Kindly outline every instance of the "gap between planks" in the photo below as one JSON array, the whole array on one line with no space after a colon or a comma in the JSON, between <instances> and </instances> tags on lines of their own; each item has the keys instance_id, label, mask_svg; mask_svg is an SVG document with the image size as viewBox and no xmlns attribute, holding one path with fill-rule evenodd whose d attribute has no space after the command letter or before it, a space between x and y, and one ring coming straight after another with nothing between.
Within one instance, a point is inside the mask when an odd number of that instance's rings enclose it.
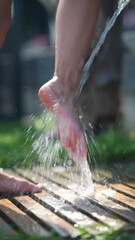
<instances>
[{"instance_id":1,"label":"gap between planks","mask_svg":"<svg viewBox=\"0 0 135 240\"><path fill-rule=\"evenodd\" d=\"M103 206L104 198L101 203L97 202L94 198L94 202L92 197L89 199L85 197L84 199L77 194L74 190L77 189L77 186L73 184L65 183L65 180L61 178L57 178L53 176L52 175L47 178L48 177L46 175L42 176L42 172L40 177L38 173L36 174L31 172L31 174L28 170L24 171L20 170L17 171L22 174L22 176L26 177L33 180L37 182L42 182L44 185L45 189L58 198L60 198L67 202L67 203L71 204L77 209L90 217L95 219L96 221L100 221L106 224L110 224L110 226L115 218L116 224L117 226L118 224L118 220L119 222L128 221L126 222L131 222L135 220L135 217L132 219L134 215L131 214L130 218L129 218L124 215L125 216L120 215L121 217L121 221L117 218L116 219L116 215L118 215L117 211L111 211L111 214L110 212L110 208ZM52 179L49 178L52 176ZM107 197L106 200L107 202Z\"/></svg>"},{"instance_id":2,"label":"gap between planks","mask_svg":"<svg viewBox=\"0 0 135 240\"><path fill-rule=\"evenodd\" d=\"M128 197L125 204L125 196L121 199L121 193L117 192L117 186L119 190L122 185L118 185L111 189L106 186L99 184L95 184L96 190L101 192L99 199L94 196L88 197L80 197L77 191L77 183L79 176L75 175L74 181L70 181L68 173L55 173L52 175L41 168L31 170L25 169L16 169L16 173L10 170L6 172L14 175L18 174L23 177L37 183L42 183L44 187L43 192L39 194L32 194L29 196L13 197L8 199L8 200L31 218L32 216L36 216L34 220L36 222L38 222L39 226L45 230L45 236L48 230L47 225L60 235L65 237L70 236L79 236L80 233L76 230L75 226L87 226L89 231L93 234L99 231L93 227L96 223L101 223L104 225L108 225L112 227L117 227L118 229L125 225L135 222L134 205L133 198L132 200ZM125 187L124 191L128 193L129 189ZM118 195L115 194L120 194L120 201L118 199ZM109 198L110 193L113 197ZM49 212L47 216L46 211ZM22 229L25 227L21 225ZM36 232L40 232L38 229ZM129 198L131 201L129 203ZM52 216L49 218L48 216Z\"/></svg>"}]
</instances>

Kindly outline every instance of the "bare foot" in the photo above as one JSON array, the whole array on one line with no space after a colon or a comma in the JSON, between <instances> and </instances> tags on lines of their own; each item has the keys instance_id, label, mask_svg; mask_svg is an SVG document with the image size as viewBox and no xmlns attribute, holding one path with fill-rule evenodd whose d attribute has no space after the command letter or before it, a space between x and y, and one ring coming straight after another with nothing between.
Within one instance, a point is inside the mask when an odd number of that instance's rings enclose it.
<instances>
[{"instance_id":1,"label":"bare foot","mask_svg":"<svg viewBox=\"0 0 135 240\"><path fill-rule=\"evenodd\" d=\"M37 193L42 191L41 187L37 185L34 185L34 184L27 181L27 180L15 177L11 175L9 175L5 173L0 173L0 193L5 194L16 193L16 194L33 193Z\"/></svg>"},{"instance_id":2,"label":"bare foot","mask_svg":"<svg viewBox=\"0 0 135 240\"><path fill-rule=\"evenodd\" d=\"M60 139L64 147L67 151L70 157L71 158L76 161L80 161L87 158L86 157L87 153L86 144L85 138L77 115L75 109L75 105L71 97L67 97L65 94L66 91L63 89L57 79L52 79L47 83L42 86L39 91L39 97L43 104L51 111L56 115L56 118L58 122L58 125L60 133Z\"/></svg>"}]
</instances>

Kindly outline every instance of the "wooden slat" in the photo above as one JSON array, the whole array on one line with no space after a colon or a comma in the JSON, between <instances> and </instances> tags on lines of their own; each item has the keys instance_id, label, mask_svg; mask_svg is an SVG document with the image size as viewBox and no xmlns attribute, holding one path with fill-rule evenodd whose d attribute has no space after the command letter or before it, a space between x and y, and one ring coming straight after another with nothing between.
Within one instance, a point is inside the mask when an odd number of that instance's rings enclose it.
<instances>
[{"instance_id":1,"label":"wooden slat","mask_svg":"<svg viewBox=\"0 0 135 240\"><path fill-rule=\"evenodd\" d=\"M24 170L20 169L16 170L24 177L38 183L42 183L45 189L42 193L36 194L32 194L31 197L27 196L25 200L21 197L16 197L15 200L16 201L30 211L42 221L49 225L52 228L60 235L65 236L69 236L74 235L73 230L68 230L66 233L60 232L59 224L63 228L63 223L61 223L61 220L68 224L76 231L73 226L74 223L79 226L83 226L83 224L89 228L89 231L94 233L94 229L92 225L99 221L110 226L117 227L118 229L126 224L127 226L127 222L135 222L134 203L134 189L121 183L113 183L110 181L107 182L108 186L105 186L98 183L94 184L95 185L96 193L94 196L83 196L86 194L80 196L79 192L81 188L79 184L80 176L74 173L74 181L69 179L68 175L61 173L55 173L47 172L42 167L37 169L30 170ZM45 217L40 213L44 211L50 211L51 215L50 219ZM106 177L102 172L102 180ZM58 218L53 223L52 218ZM67 230L64 223L64 231ZM109 172L107 178L110 178ZM56 221L59 225L57 227ZM32 204L29 203L33 200ZM56 213L54 215L53 211Z\"/></svg>"},{"instance_id":2,"label":"wooden slat","mask_svg":"<svg viewBox=\"0 0 135 240\"><path fill-rule=\"evenodd\" d=\"M5 219L2 215L2 213L14 223L27 234L48 235L50 230L54 230L59 235L67 238L80 236L80 232L77 231L76 226L87 227L87 230L95 235L99 231L94 226L102 223L103 227L107 225L118 229L124 226L130 226L126 223L135 222L135 184L127 179L121 182L119 178L114 178L115 174L108 171L107 172L103 169L99 170L100 181L96 174L93 173L95 193L91 195L85 192L85 188L81 184L80 177L75 171L72 175L72 179L66 172L59 171L57 172L47 171L41 167L30 169L18 169L16 171L7 170L7 172L16 176L21 176L36 183L41 183L43 187L42 193L35 194L31 194L28 196L24 196L8 197L8 199L0 199L0 225L5 223ZM8 220L5 226L14 230L8 226ZM105 178L106 180L106 185L103 184Z\"/></svg>"},{"instance_id":3,"label":"wooden slat","mask_svg":"<svg viewBox=\"0 0 135 240\"><path fill-rule=\"evenodd\" d=\"M57 212L67 218L67 222L68 220L68 219L74 222L74 224L82 226L89 226L95 224L95 222L94 220L87 217L87 216L80 212L76 210L70 205L66 204L63 200L58 199L53 196L45 191L41 192L43 193L36 194L34 195L38 198L37 201L43 200L41 201L44 203L49 205L47 206L51 206L54 209L55 213Z\"/></svg>"},{"instance_id":4,"label":"wooden slat","mask_svg":"<svg viewBox=\"0 0 135 240\"><path fill-rule=\"evenodd\" d=\"M28 196L24 196L26 197L15 197L15 200L17 200L19 205L19 203L22 205L30 211L42 221L47 225L48 225L53 229L61 236L65 237L72 236L79 236L80 234L72 225L68 223L64 220L48 209L42 206L42 205L35 201L31 198Z\"/></svg>"},{"instance_id":5,"label":"wooden slat","mask_svg":"<svg viewBox=\"0 0 135 240\"><path fill-rule=\"evenodd\" d=\"M118 192L122 194L127 195L127 197L132 198L134 199L132 200L133 199L129 200L126 198L124 199L128 201L127 202L123 201L126 203L131 206L129 203L130 201L132 205L133 204L132 206L134 207L135 205L135 189L131 188L130 185L128 186L123 183L119 182L113 182L116 181L112 179L114 178L111 179L111 173L107 175L109 177L107 178L106 179L106 186L107 186L112 189L117 191ZM100 177L101 175L104 179L106 176L106 172L100 170ZM93 177L95 181L97 180L95 175L94 177ZM134 186L135 188L135 184L134 182ZM120 198L123 199L123 197ZM118 195L119 197L119 194Z\"/></svg>"},{"instance_id":6,"label":"wooden slat","mask_svg":"<svg viewBox=\"0 0 135 240\"><path fill-rule=\"evenodd\" d=\"M118 193L112 190L110 193L110 191L111 189L106 186L103 186L99 184L94 184L95 188L95 190L97 190L100 195L99 194L91 197L91 199L96 200L98 200L99 205L100 204L103 204L108 207L115 210L115 212L121 214L121 216L125 218L130 220L131 221L135 221L135 216L134 212L130 210L122 205L115 203L107 198L110 196L112 196L112 198L115 194L115 199L120 200L125 203L129 203L130 205L130 200L134 203L135 201L132 199L128 198L124 199L124 201L122 201L123 197L123 194L122 196L120 195L121 198L118 199L119 195ZM72 190L74 191L78 191L79 192L80 185L77 184L72 181L69 180L71 179L61 178L63 177L54 173L53 178L51 177L52 180L55 179L55 183L56 182L63 185L63 186L67 187ZM77 175L75 175L74 178L76 182L79 182L79 176ZM127 216L127 212L129 213ZM126 200L128 199L128 202ZM50 174L49 177L50 179ZM106 198L104 197L107 196ZM131 205L132 207L132 202ZM101 195L102 193L102 197ZM116 196L117 194L117 198ZM98 199L97 198L98 195Z\"/></svg>"},{"instance_id":7,"label":"wooden slat","mask_svg":"<svg viewBox=\"0 0 135 240\"><path fill-rule=\"evenodd\" d=\"M47 231L44 230L41 226L28 216L22 211L17 207L10 201L7 199L0 199L0 210L9 218L21 229L27 234L32 235L30 234L35 234L35 233L41 236L46 236L48 235Z\"/></svg>"},{"instance_id":8,"label":"wooden slat","mask_svg":"<svg viewBox=\"0 0 135 240\"><path fill-rule=\"evenodd\" d=\"M53 193L57 195L60 198L71 204L73 204L73 207L78 209L78 210L82 212L88 216L92 218L92 217L103 222L104 223L110 225L110 226L115 225L115 227L119 227L124 225L126 223L123 221L118 219L114 216L108 212L103 209L100 208L100 207L93 204L87 199L83 197L80 196L80 197L71 190L65 189L61 187L56 184L51 182L46 179L45 180L41 177L38 176L27 170L25 171L20 170L22 169L18 169L18 172L22 174L23 176L33 180L34 181L43 183L45 188L53 194Z\"/></svg>"},{"instance_id":9,"label":"wooden slat","mask_svg":"<svg viewBox=\"0 0 135 240\"><path fill-rule=\"evenodd\" d=\"M100 195L98 194L97 194L94 196L92 196L92 199L98 200L98 203L103 205L114 211L114 213L118 213L124 218L130 221L135 222L135 215L133 211L122 205L116 203L111 200L108 199L108 197L113 196L117 194L117 192L113 191L109 191L112 190L107 187L108 186L103 186L99 184L95 184L95 188L98 192L99 193L100 191ZM68 175L64 173L65 174L60 175L60 174L58 175L54 173L53 176L52 180L55 179L55 183L56 182L60 184L61 182L63 186L68 187L68 188L73 190L74 191L79 190L78 184L72 182L72 180L68 179ZM79 176L74 174L74 180L75 182L79 182ZM50 177L52 175L49 175L49 179ZM42 171L40 168L40 172ZM63 177L66 176L66 178ZM47 173L46 175L48 176ZM127 213L128 211L128 215ZM122 198L121 199L122 201ZM129 201L129 198L128 199ZM132 202L132 199L131 200Z\"/></svg>"},{"instance_id":10,"label":"wooden slat","mask_svg":"<svg viewBox=\"0 0 135 240\"><path fill-rule=\"evenodd\" d=\"M97 222L90 218L89 217L73 208L72 206L67 204L63 201L60 199L55 198L52 194L50 194L44 190L42 193L34 194L33 196L34 200L36 197L36 201L41 202L42 200L42 204L46 205L47 204L53 208L55 213L57 212L57 214L63 215L70 223L70 221L74 222L75 226L87 226L87 231L91 232L89 233L97 234L99 231L98 225ZM18 175L12 171L8 169L8 173L18 177ZM101 223L100 225L100 234L101 233L103 229L104 232L104 228L101 228ZM94 229L93 227L94 225ZM96 229L95 227L96 225Z\"/></svg>"},{"instance_id":11,"label":"wooden slat","mask_svg":"<svg viewBox=\"0 0 135 240\"><path fill-rule=\"evenodd\" d=\"M122 194L113 190L110 188L107 189L106 186L102 186L97 184L95 186L96 190L100 191L109 198L111 198L116 201L117 201L131 209L131 210L135 211L135 200L129 197L125 196Z\"/></svg>"},{"instance_id":12,"label":"wooden slat","mask_svg":"<svg viewBox=\"0 0 135 240\"><path fill-rule=\"evenodd\" d=\"M100 233L105 230L104 229L103 226L101 229L101 225L97 224L97 222L80 212L73 208L71 205L67 204L62 200L60 200L54 197L50 194L45 191L42 191L44 192L38 194L34 194L33 198L37 198L35 199L44 205L46 205L47 204L50 208L50 206L54 209L56 209L53 211L62 217L67 221L74 223L74 226L81 227L87 227L87 231L94 234ZM99 230L98 226L100 226L100 232ZM96 225L96 229L95 227Z\"/></svg>"},{"instance_id":13,"label":"wooden slat","mask_svg":"<svg viewBox=\"0 0 135 240\"><path fill-rule=\"evenodd\" d=\"M124 192L124 190L125 188L125 192L132 195L133 197L132 193L132 191L134 195L134 190L129 187L129 188L120 183L119 182L119 186L118 184L106 183L106 185L102 186L104 185L99 184L95 184L95 189L98 191L102 191L102 193L103 193L108 197L112 197L114 200L119 201L125 205L125 204L134 211L135 209L135 200L127 196L126 196L121 193L117 192L110 188L112 187L117 190L118 189ZM75 176L76 180L78 179L79 182L79 176L75 175L77 176ZM121 189L119 188L120 186L121 188Z\"/></svg>"},{"instance_id":14,"label":"wooden slat","mask_svg":"<svg viewBox=\"0 0 135 240\"><path fill-rule=\"evenodd\" d=\"M135 189L135 180L134 182L128 181L124 182L123 180L124 185L125 185L133 189Z\"/></svg>"},{"instance_id":15,"label":"wooden slat","mask_svg":"<svg viewBox=\"0 0 135 240\"><path fill-rule=\"evenodd\" d=\"M99 191L106 196L106 197L111 199L111 198L116 202L118 202L122 204L128 208L131 208L134 212L135 208L135 200L116 191L110 188L112 187L116 188L117 191L118 186L114 184L109 183L105 185L97 184L98 183L94 184L96 190ZM130 191L130 186L129 188L125 186L122 184L118 185L123 187L123 194L124 192L124 187L126 191L126 193L130 193L131 195L132 189ZM79 176L76 175L76 181L79 181ZM122 188L119 189L122 191Z\"/></svg>"},{"instance_id":16,"label":"wooden slat","mask_svg":"<svg viewBox=\"0 0 135 240\"><path fill-rule=\"evenodd\" d=\"M91 232L89 233L97 234L99 231L100 233L105 230L104 229L103 226L101 229L101 223L100 225L95 221L84 214L80 212L75 209L70 205L66 204L62 199L58 199L56 198L51 194L50 194L44 190L43 189L42 193L36 194L33 195L34 199L37 198L36 200L39 202L41 202L41 201L45 204L47 204L52 207L54 208L54 212L58 212L65 217L68 218L67 221L73 221L75 224L75 226L87 226L87 231ZM10 174L18 177L19 175L13 171L9 170L5 170ZM96 229L95 227L96 225Z\"/></svg>"},{"instance_id":17,"label":"wooden slat","mask_svg":"<svg viewBox=\"0 0 135 240\"><path fill-rule=\"evenodd\" d=\"M126 194L133 198L135 198L135 189L133 189L121 183L113 183L115 184L110 183L109 185L112 189L116 189L118 191Z\"/></svg>"}]
</instances>

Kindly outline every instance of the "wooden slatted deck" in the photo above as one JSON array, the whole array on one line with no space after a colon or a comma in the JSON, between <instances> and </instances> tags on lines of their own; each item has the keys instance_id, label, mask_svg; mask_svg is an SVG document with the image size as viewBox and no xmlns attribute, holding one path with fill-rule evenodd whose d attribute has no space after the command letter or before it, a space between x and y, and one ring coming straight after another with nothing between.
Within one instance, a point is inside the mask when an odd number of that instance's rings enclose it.
<instances>
[{"instance_id":1,"label":"wooden slatted deck","mask_svg":"<svg viewBox=\"0 0 135 240\"><path fill-rule=\"evenodd\" d=\"M23 177L33 182L40 183L43 185L43 189L42 193L36 194L32 194L21 196L9 196L5 197L1 195L0 198L0 232L3 232L12 234L16 234L16 232L21 231L29 235L35 234L41 236L48 236L52 230L62 237L66 237L69 239L79 237L81 234L77 228L77 226L86 227L89 232L95 234L102 230L100 226L109 226L118 229L128 227L135 223L135 175L133 174L127 173L125 178L121 176L122 179L114 177L114 173L107 172L102 169L99 170L100 176L100 181L96 174L92 174L95 190L95 194L90 196L79 192L79 185L80 177L76 172L72 173L72 177L68 172L60 171L56 168L52 171L47 171L42 167L37 167L30 170L26 169L6 170L10 174ZM118 167L117 169L119 173Z\"/></svg>"}]
</instances>

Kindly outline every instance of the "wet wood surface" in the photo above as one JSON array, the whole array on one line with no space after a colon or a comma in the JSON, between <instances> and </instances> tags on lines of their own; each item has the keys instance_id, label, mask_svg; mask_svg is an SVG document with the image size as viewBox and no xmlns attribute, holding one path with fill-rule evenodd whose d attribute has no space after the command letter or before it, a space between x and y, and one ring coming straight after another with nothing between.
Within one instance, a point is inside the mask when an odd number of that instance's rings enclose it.
<instances>
[{"instance_id":1,"label":"wet wood surface","mask_svg":"<svg viewBox=\"0 0 135 240\"><path fill-rule=\"evenodd\" d=\"M61 172L56 168L48 171L43 167L36 167L32 169L22 169L6 170L6 172L16 176L24 178L35 183L40 183L43 188L42 192L38 194L32 194L21 196L0 196L0 232L12 234L16 234L16 232L21 231L29 235L48 236L52 229L58 236L74 238L81 235L77 227L79 226L86 227L88 232L95 234L102 231L99 226L104 226L114 227L115 229L119 229L123 227L130 228L130 224L135 223L135 182L130 173L126 174L126 179L118 177L114 177L114 173L102 169L98 169L98 174L93 172L92 174L94 189L94 193L90 191L85 192L81 187L80 176L76 171L68 172L63 167Z\"/></svg>"}]
</instances>

